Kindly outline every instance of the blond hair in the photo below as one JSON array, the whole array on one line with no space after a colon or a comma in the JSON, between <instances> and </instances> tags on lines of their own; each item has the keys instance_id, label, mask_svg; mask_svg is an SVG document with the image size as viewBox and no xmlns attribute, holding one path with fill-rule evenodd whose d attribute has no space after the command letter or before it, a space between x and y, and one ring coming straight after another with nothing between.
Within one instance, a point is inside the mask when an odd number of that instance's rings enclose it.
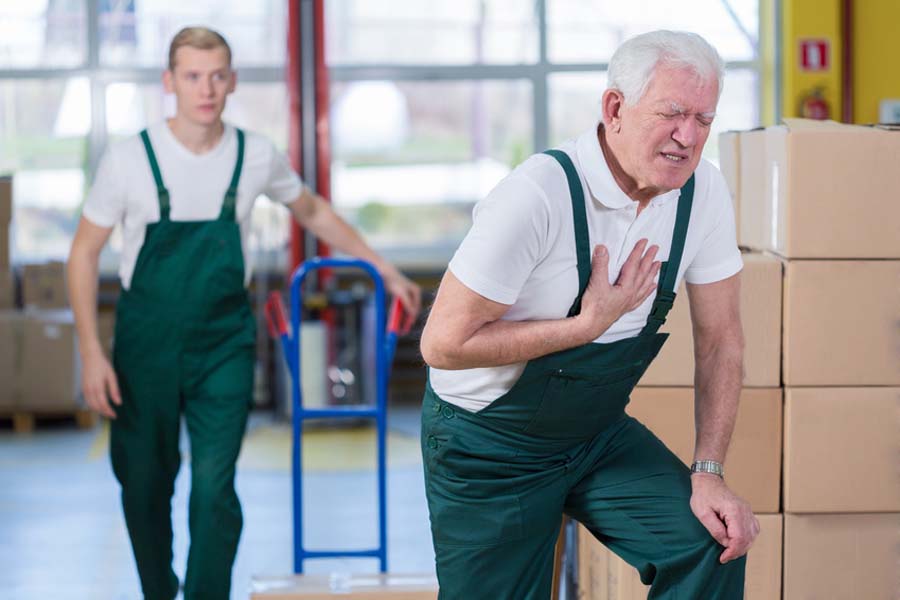
<instances>
[{"instance_id":1,"label":"blond hair","mask_svg":"<svg viewBox=\"0 0 900 600\"><path fill-rule=\"evenodd\" d=\"M230 46L222 35L215 31L209 28L200 26L194 26L181 29L173 38L170 44L168 59L168 70L173 71L175 67L175 59L177 50L182 47L187 46L197 49L204 50L212 50L220 47L225 49L229 65L230 66L232 57Z\"/></svg>"}]
</instances>

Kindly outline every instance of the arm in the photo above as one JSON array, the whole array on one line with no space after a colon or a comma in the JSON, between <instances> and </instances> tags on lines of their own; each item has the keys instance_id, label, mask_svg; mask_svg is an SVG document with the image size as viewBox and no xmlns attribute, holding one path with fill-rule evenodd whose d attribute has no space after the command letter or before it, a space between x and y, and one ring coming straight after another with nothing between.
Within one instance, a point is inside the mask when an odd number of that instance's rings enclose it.
<instances>
[{"instance_id":1,"label":"arm","mask_svg":"<svg viewBox=\"0 0 900 600\"><path fill-rule=\"evenodd\" d=\"M301 195L288 206L297 222L329 245L342 252L354 256L372 263L382 276L389 292L399 297L406 311L411 318L417 315L421 307L421 289L398 271L395 266L385 260L369 247L356 231L334 211L330 204L317 194L304 187Z\"/></svg>"},{"instance_id":2,"label":"arm","mask_svg":"<svg viewBox=\"0 0 900 600\"><path fill-rule=\"evenodd\" d=\"M648 240L640 240L625 263L616 284L610 285L608 279L608 254L601 245L594 250L591 278L582 300L582 309L579 315L570 318L540 321L505 321L500 319L510 306L482 297L465 286L448 270L443 279L422 336L421 349L423 357L430 366L443 369L460 369L497 366L520 362L587 343L597 338L623 314L639 306L655 288L654 279L661 263L654 262L657 246L644 253Z\"/></svg>"},{"instance_id":3,"label":"arm","mask_svg":"<svg viewBox=\"0 0 900 600\"><path fill-rule=\"evenodd\" d=\"M743 351L744 343L740 317L740 275L736 274L724 280L708 284L687 286L690 303L695 355L695 423L696 436L694 459L724 462L735 423L743 377ZM748 504L733 493L719 476L703 473L695 473L691 475L692 487L691 507L694 513L717 541L726 548L719 558L723 564L746 553L759 531L759 525Z\"/></svg>"},{"instance_id":4,"label":"arm","mask_svg":"<svg viewBox=\"0 0 900 600\"><path fill-rule=\"evenodd\" d=\"M109 403L108 398L116 405L122 404L114 371L103 351L97 330L97 295L99 254L112 232L112 228L97 226L82 216L79 223L69 256L67 267L69 298L74 314L82 363L82 391L89 407L99 413L110 418L115 418L115 413Z\"/></svg>"}]
</instances>

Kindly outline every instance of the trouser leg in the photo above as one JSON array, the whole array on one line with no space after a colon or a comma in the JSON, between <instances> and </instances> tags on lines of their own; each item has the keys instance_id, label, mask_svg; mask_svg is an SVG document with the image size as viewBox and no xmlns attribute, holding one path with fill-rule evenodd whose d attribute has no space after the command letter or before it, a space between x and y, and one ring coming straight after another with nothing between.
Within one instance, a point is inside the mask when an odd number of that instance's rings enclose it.
<instances>
[{"instance_id":1,"label":"trouser leg","mask_svg":"<svg viewBox=\"0 0 900 600\"><path fill-rule=\"evenodd\" d=\"M605 545L637 569L643 582L651 586L648 598L652 600L743 599L745 558L721 565L718 558L724 550L695 517L690 508L691 486L689 470L654 434L630 416L619 424L614 435L592 451L595 456L579 465L583 472L566 499L565 512L582 523Z\"/></svg>"},{"instance_id":2,"label":"trouser leg","mask_svg":"<svg viewBox=\"0 0 900 600\"><path fill-rule=\"evenodd\" d=\"M137 376L120 370L117 374L122 395L123 404L115 408L118 417L111 422L110 450L113 470L120 484L123 509L145 600L171 600L177 594L178 580L172 568L172 548L171 499L180 462L179 443L179 401L177 385L170 376L156 379Z\"/></svg>"},{"instance_id":3,"label":"trouser leg","mask_svg":"<svg viewBox=\"0 0 900 600\"><path fill-rule=\"evenodd\" d=\"M253 358L252 348L249 352L241 351L209 369L198 369L201 375L187 389L184 412L191 444L191 489L189 509L189 525L191 540L185 582L185 600L228 600L230 592L231 572L243 523L240 503L234 487L236 461L239 454L252 398Z\"/></svg>"}]
</instances>

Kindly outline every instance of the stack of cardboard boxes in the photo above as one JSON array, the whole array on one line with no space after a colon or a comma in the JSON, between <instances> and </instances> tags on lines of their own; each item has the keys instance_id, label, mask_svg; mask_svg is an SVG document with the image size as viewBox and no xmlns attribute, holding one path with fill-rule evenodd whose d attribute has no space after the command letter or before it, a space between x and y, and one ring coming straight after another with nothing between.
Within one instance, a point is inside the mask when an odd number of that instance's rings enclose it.
<instances>
[{"instance_id":1,"label":"stack of cardboard boxes","mask_svg":"<svg viewBox=\"0 0 900 600\"><path fill-rule=\"evenodd\" d=\"M729 486L750 502L763 529L748 557L746 596L749 600L808 598L850 599L894 597L897 592L898 532L900 525L900 438L897 434L900 391L900 141L900 131L793 120L782 126L745 132L730 132L720 137L721 165L735 200L739 244L746 250L740 302L745 335L745 387L725 469ZM691 460L694 445L691 330L686 295L681 292L665 328L673 335L633 395L629 412L649 426L686 463ZM639 582L636 571L603 547L583 528L579 533L579 598L602 600L646 598L647 588Z\"/></svg>"},{"instance_id":2,"label":"stack of cardboard boxes","mask_svg":"<svg viewBox=\"0 0 900 600\"><path fill-rule=\"evenodd\" d=\"M12 210L12 177L0 177L0 348L4 349L0 357L0 416L13 416L17 430L28 430L34 426L34 417L46 414L80 414L82 407L80 377L81 371L74 320L68 307L64 263L27 264L20 268L18 281L9 263L9 227ZM108 319L104 319L100 329L109 330ZM81 419L82 424L91 422Z\"/></svg>"}]
</instances>

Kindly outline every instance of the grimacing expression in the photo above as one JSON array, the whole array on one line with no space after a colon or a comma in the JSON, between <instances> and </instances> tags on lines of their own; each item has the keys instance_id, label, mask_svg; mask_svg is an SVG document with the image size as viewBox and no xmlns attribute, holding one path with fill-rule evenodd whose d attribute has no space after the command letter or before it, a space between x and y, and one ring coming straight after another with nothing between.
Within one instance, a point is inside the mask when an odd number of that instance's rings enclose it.
<instances>
[{"instance_id":1,"label":"grimacing expression","mask_svg":"<svg viewBox=\"0 0 900 600\"><path fill-rule=\"evenodd\" d=\"M164 73L164 83L167 92L175 94L176 98L178 114L198 125L211 125L218 122L224 109L227 96L235 89L236 77L230 66L226 50L220 47L208 50L199 49L188 46L182 46L176 51L174 69Z\"/></svg>"},{"instance_id":2,"label":"grimacing expression","mask_svg":"<svg viewBox=\"0 0 900 600\"><path fill-rule=\"evenodd\" d=\"M661 64L657 68L642 98L632 106L622 106L620 123L624 154L623 166L628 174L634 178L642 188L656 188L661 193L682 187L697 167L714 118L718 99L718 80L713 76L705 79L689 68L668 66Z\"/></svg>"}]
</instances>

